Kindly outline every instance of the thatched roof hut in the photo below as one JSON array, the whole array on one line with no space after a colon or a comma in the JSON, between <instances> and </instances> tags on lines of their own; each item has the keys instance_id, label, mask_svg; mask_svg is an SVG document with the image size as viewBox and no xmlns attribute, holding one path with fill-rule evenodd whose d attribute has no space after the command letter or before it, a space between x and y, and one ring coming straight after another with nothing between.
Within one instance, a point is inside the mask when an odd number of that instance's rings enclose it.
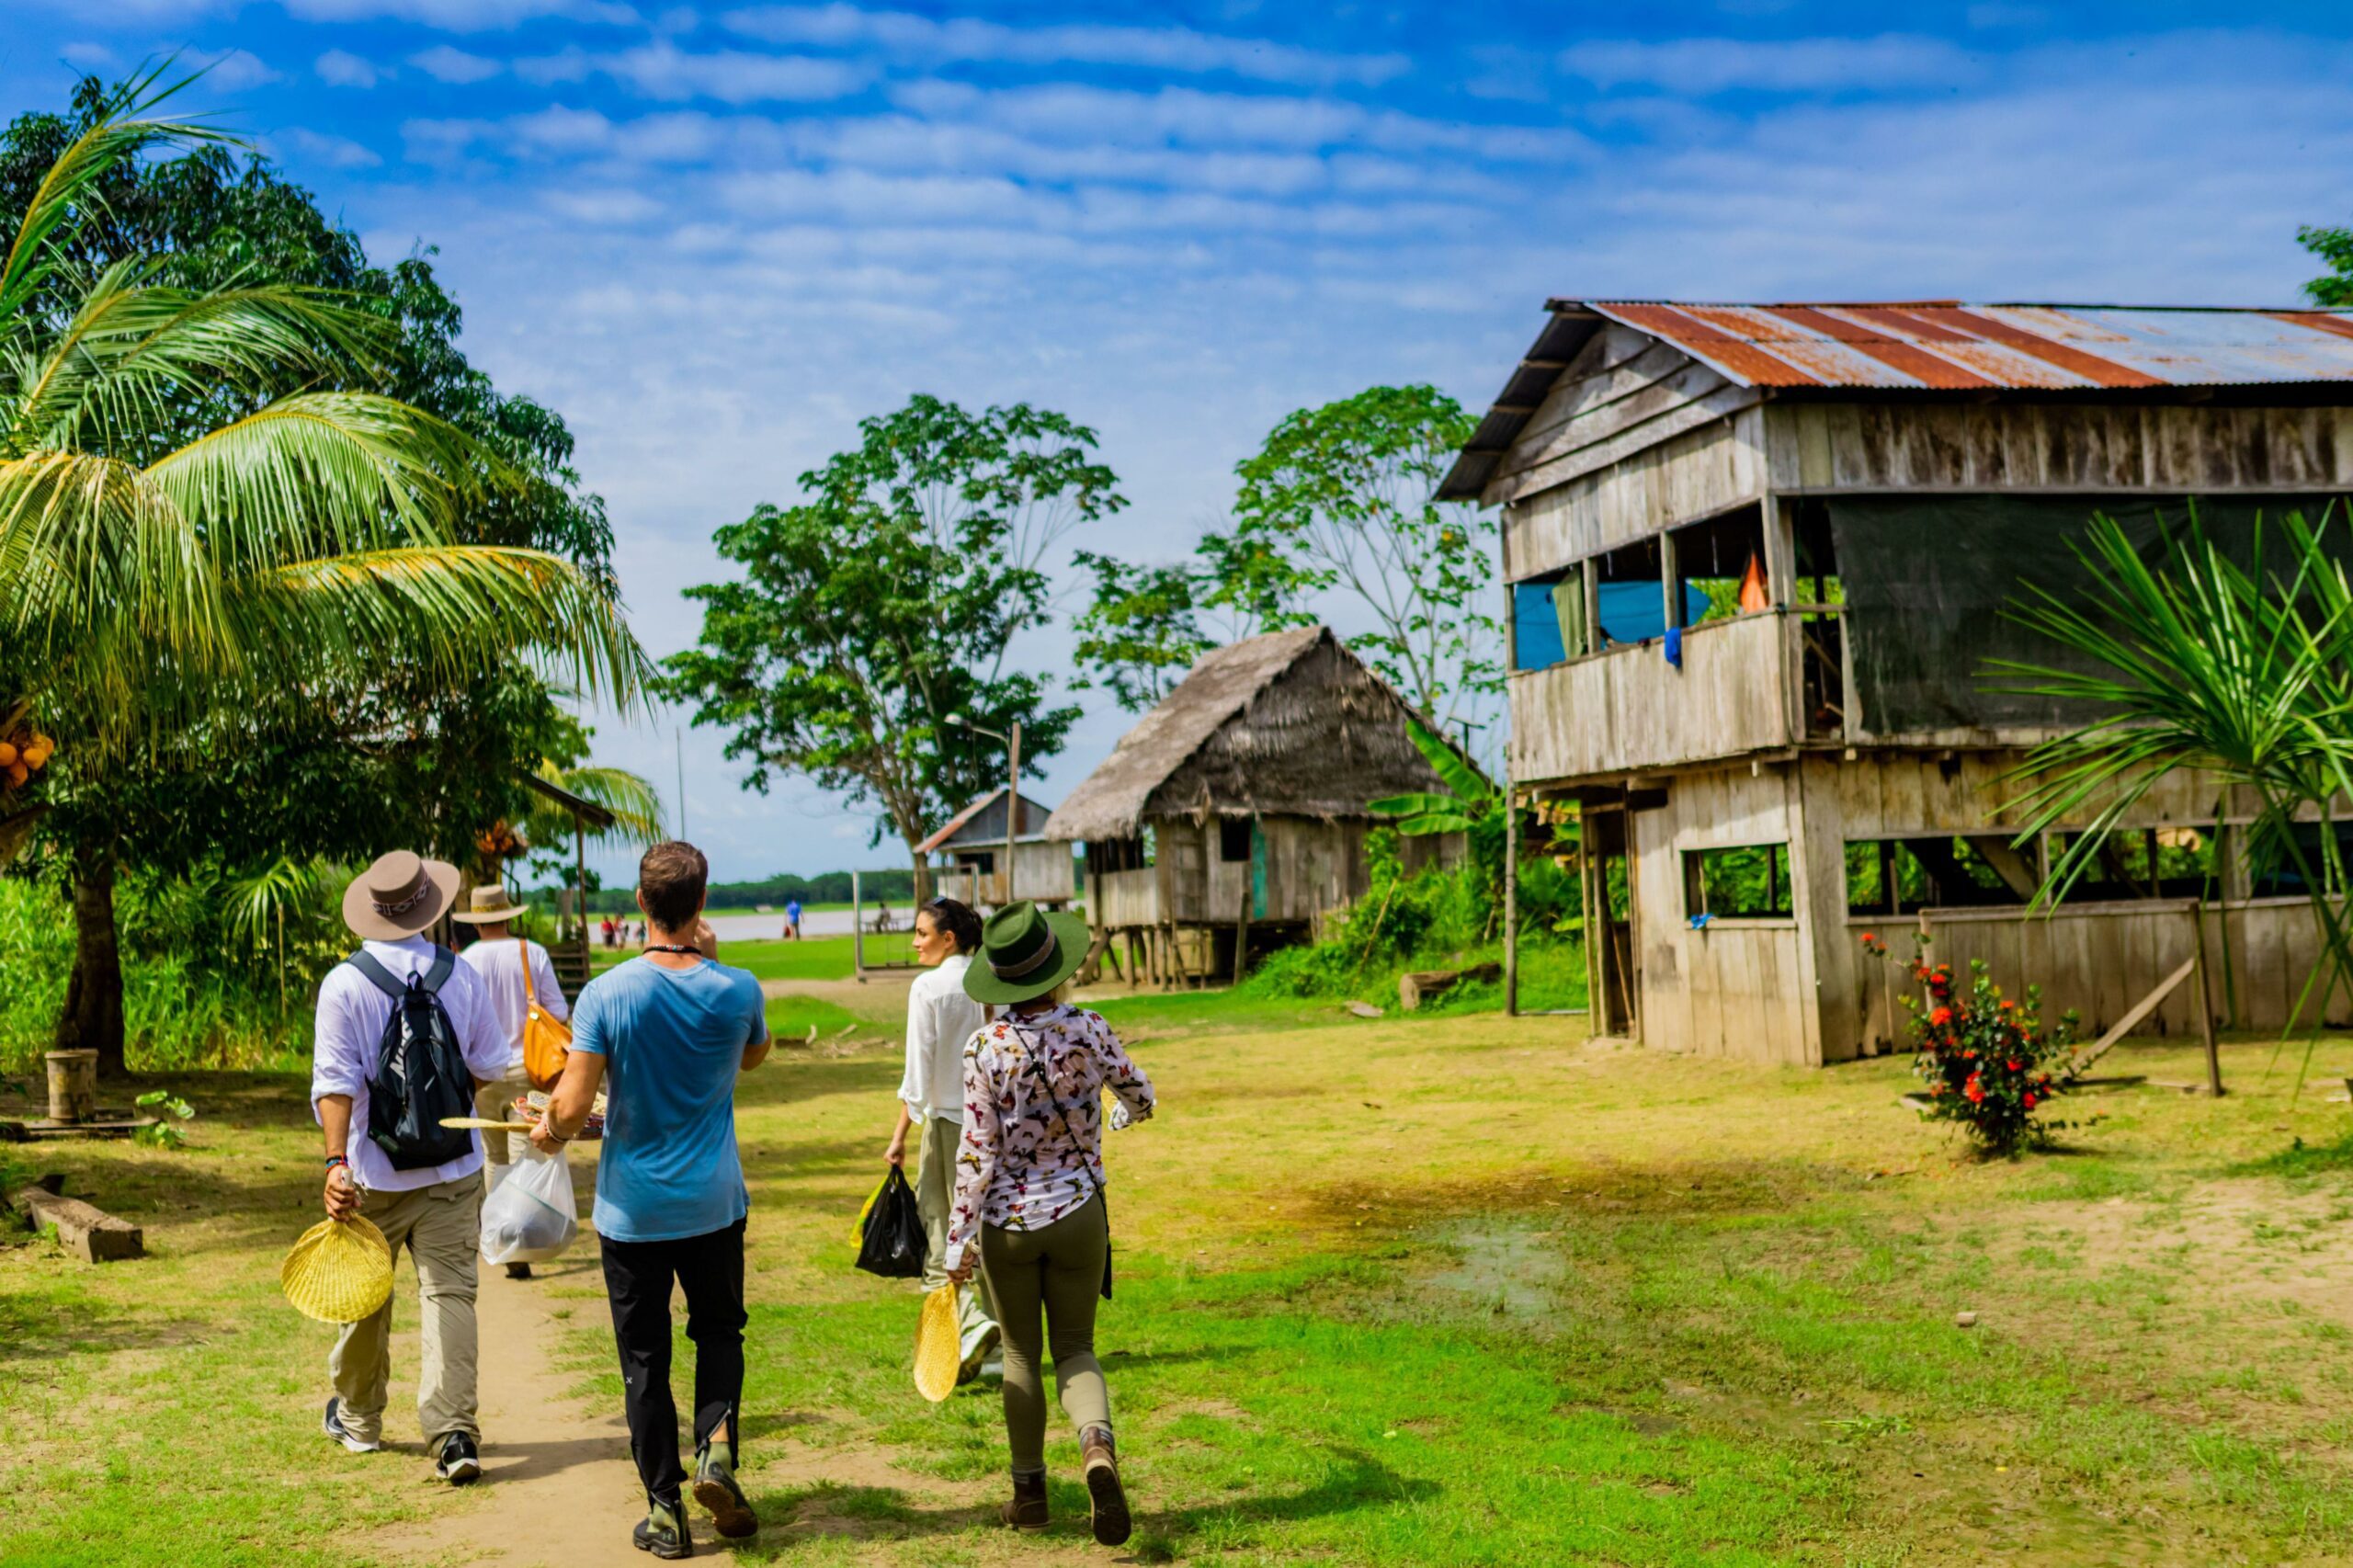
<instances>
[{"instance_id":1,"label":"thatched roof hut","mask_svg":"<svg viewBox=\"0 0 2353 1568\"><path fill-rule=\"evenodd\" d=\"M1368 802L1389 795L1443 788L1406 732L1407 706L1386 683L1344 646L1328 627L1317 626L1263 634L1210 652L1177 687L1122 738L1111 756L1068 797L1045 824L1047 836L1069 841L1136 838L1150 819L1184 816L1200 824L1216 817L1286 815L1329 821L1365 820Z\"/></svg>"},{"instance_id":2,"label":"thatched roof hut","mask_svg":"<svg viewBox=\"0 0 2353 1568\"><path fill-rule=\"evenodd\" d=\"M1374 799L1444 787L1410 739L1407 704L1324 626L1263 634L1209 653L1046 822L1047 838L1086 842L1088 915L1098 932L1126 934L1131 980L1142 966L1178 981L1233 971L1237 956L1253 943L1309 934L1322 916L1356 900L1369 883L1364 841ZM1404 841L1408 862L1454 859L1461 848L1458 836Z\"/></svg>"}]
</instances>

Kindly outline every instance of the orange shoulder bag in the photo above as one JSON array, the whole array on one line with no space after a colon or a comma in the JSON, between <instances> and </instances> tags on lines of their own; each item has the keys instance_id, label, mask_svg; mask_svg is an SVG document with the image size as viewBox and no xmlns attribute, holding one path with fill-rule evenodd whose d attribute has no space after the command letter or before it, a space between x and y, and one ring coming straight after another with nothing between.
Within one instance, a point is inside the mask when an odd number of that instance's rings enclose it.
<instances>
[{"instance_id":1,"label":"orange shoulder bag","mask_svg":"<svg viewBox=\"0 0 2353 1568\"><path fill-rule=\"evenodd\" d=\"M531 1086L541 1091L551 1091L563 1072L570 1051L573 1034L569 1025L553 1017L540 1006L534 991L528 939L517 937L528 1008L523 1028L523 1064Z\"/></svg>"}]
</instances>

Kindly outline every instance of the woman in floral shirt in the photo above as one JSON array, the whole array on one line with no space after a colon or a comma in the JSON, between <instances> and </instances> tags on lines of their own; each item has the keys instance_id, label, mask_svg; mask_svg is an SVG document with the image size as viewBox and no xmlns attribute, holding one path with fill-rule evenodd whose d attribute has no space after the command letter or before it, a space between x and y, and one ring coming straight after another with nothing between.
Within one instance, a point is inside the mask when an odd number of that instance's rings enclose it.
<instances>
[{"instance_id":1,"label":"woman in floral shirt","mask_svg":"<svg viewBox=\"0 0 2353 1568\"><path fill-rule=\"evenodd\" d=\"M1017 1529L1044 1529L1049 1520L1043 1461L1047 1412L1040 1363L1050 1345L1063 1409L1078 1427L1096 1540L1108 1546L1124 1542L1131 1528L1113 1443L1108 1390L1092 1346L1097 1300L1109 1295L1109 1244L1101 1155L1102 1089L1116 1096L1115 1130L1151 1116L1153 1088L1100 1017L1063 1001L1061 988L1084 960L1089 937L1084 921L1017 903L996 913L984 926L981 960L965 971L968 994L1002 1009L999 1018L972 1034L964 1055L965 1117L946 1256L948 1274L960 1283L972 1278L975 1254L996 1307L1003 1336L1004 1399L1015 1494L1000 1516Z\"/></svg>"}]
</instances>

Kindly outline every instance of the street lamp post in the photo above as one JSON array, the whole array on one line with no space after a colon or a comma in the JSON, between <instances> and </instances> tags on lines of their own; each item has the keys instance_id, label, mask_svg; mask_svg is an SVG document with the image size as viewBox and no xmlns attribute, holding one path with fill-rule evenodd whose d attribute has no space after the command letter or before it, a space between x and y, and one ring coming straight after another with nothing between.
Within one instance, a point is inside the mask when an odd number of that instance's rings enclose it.
<instances>
[{"instance_id":1,"label":"street lamp post","mask_svg":"<svg viewBox=\"0 0 2353 1568\"><path fill-rule=\"evenodd\" d=\"M1008 747L1007 822L1005 856L1003 894L999 902L1000 908L1015 900L1014 870L1016 849L1020 826L1021 804L1018 790L1021 726L1017 720L1012 722L1010 736L972 722L967 714L958 711L945 716L948 722L1003 742Z\"/></svg>"}]
</instances>

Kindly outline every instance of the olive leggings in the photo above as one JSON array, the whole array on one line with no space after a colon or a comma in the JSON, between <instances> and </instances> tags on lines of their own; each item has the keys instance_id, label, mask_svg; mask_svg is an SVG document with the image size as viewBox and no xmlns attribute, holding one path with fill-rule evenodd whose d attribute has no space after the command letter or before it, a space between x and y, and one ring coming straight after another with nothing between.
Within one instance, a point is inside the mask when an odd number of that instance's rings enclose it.
<instances>
[{"instance_id":1,"label":"olive leggings","mask_svg":"<svg viewBox=\"0 0 2353 1568\"><path fill-rule=\"evenodd\" d=\"M1018 1231L983 1225L980 1237L981 1264L1001 1325L1003 1350L1003 1400L1013 1472L1023 1475L1043 1471L1047 1410L1040 1369L1041 1349L1050 1346L1063 1409L1078 1429L1111 1423L1108 1389L1094 1351L1094 1327L1108 1244L1107 1208L1098 1194L1077 1211L1040 1230ZM1046 1346L1040 1343L1042 1308Z\"/></svg>"}]
</instances>

